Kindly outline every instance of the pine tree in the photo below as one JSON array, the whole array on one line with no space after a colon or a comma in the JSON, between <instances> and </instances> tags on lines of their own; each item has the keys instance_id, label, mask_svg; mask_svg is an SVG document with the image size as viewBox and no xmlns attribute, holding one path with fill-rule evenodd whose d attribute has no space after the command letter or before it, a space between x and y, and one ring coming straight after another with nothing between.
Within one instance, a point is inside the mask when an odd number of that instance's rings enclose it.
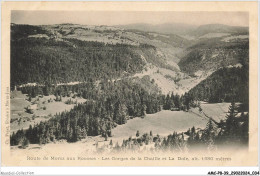
<instances>
[{"instance_id":1,"label":"pine tree","mask_svg":"<svg viewBox=\"0 0 260 176\"><path fill-rule=\"evenodd\" d=\"M151 130L150 132L150 136L153 136L153 134Z\"/></svg>"},{"instance_id":2,"label":"pine tree","mask_svg":"<svg viewBox=\"0 0 260 176\"><path fill-rule=\"evenodd\" d=\"M80 139L84 139L87 135L86 129L85 126L81 129L80 134Z\"/></svg>"},{"instance_id":3,"label":"pine tree","mask_svg":"<svg viewBox=\"0 0 260 176\"><path fill-rule=\"evenodd\" d=\"M205 129L202 135L202 140L204 141L207 146L209 150L211 150L215 148L215 144L214 146L215 142L216 136L217 125L210 119L207 124Z\"/></svg>"},{"instance_id":4,"label":"pine tree","mask_svg":"<svg viewBox=\"0 0 260 176\"><path fill-rule=\"evenodd\" d=\"M137 130L136 135L136 137L139 137L140 133L139 134L139 130Z\"/></svg>"},{"instance_id":5,"label":"pine tree","mask_svg":"<svg viewBox=\"0 0 260 176\"><path fill-rule=\"evenodd\" d=\"M127 108L123 105L122 105L120 101L117 101L117 102L115 106L114 119L117 124L125 124L126 122L126 110Z\"/></svg>"},{"instance_id":6,"label":"pine tree","mask_svg":"<svg viewBox=\"0 0 260 176\"><path fill-rule=\"evenodd\" d=\"M180 96L176 94L174 98L174 104L176 108L180 109L180 104L181 106L180 100Z\"/></svg>"},{"instance_id":7,"label":"pine tree","mask_svg":"<svg viewBox=\"0 0 260 176\"><path fill-rule=\"evenodd\" d=\"M227 138L226 141L237 141L238 137L238 131L239 127L238 122L236 118L237 112L237 108L234 102L233 100L229 108L226 118L226 125L224 131L225 129L224 134L224 136Z\"/></svg>"},{"instance_id":8,"label":"pine tree","mask_svg":"<svg viewBox=\"0 0 260 176\"><path fill-rule=\"evenodd\" d=\"M24 138L22 142L22 144L21 144L23 149L27 148L29 145L29 140L26 138Z\"/></svg>"},{"instance_id":9,"label":"pine tree","mask_svg":"<svg viewBox=\"0 0 260 176\"><path fill-rule=\"evenodd\" d=\"M144 118L146 114L147 108L148 107L144 104L142 104L141 107L141 117Z\"/></svg>"},{"instance_id":10,"label":"pine tree","mask_svg":"<svg viewBox=\"0 0 260 176\"><path fill-rule=\"evenodd\" d=\"M249 117L248 119L249 115L247 114L242 116L241 114L241 117L243 121L243 123L241 127L240 138L241 136L241 142L244 144L248 144L249 140L248 142L249 138Z\"/></svg>"},{"instance_id":11,"label":"pine tree","mask_svg":"<svg viewBox=\"0 0 260 176\"><path fill-rule=\"evenodd\" d=\"M113 146L113 142L111 138L109 145L112 146Z\"/></svg>"},{"instance_id":12,"label":"pine tree","mask_svg":"<svg viewBox=\"0 0 260 176\"><path fill-rule=\"evenodd\" d=\"M107 141L108 137L107 133L106 135L105 133L105 141Z\"/></svg>"}]
</instances>

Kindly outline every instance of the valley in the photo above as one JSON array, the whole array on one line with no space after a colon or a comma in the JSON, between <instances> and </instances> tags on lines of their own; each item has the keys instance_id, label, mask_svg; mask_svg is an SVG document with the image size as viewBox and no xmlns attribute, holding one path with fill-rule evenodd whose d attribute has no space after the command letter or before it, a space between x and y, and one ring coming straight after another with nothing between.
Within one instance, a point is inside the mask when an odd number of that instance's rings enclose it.
<instances>
[{"instance_id":1,"label":"valley","mask_svg":"<svg viewBox=\"0 0 260 176\"><path fill-rule=\"evenodd\" d=\"M219 35L208 37L201 37L204 35L210 35L211 29L214 29L211 25L199 32L192 27L194 31L191 35L200 36L197 39L189 40L175 34L161 34L157 32L149 32L126 29L118 27L77 25L71 24L51 25L35 26L34 32L29 32L30 26L21 26L13 24L13 29L14 37L18 37L19 40L32 41L36 40L44 42L42 47L44 51L46 45L46 52L53 52L46 44L55 46L59 46L62 52L57 56L54 52L52 57L57 58L59 62L54 61L54 68L64 59L64 54L70 57L72 50L81 50L82 43L78 41L89 42L99 42L108 45L118 45L117 48L128 45L130 50L134 49L132 53L142 59L142 68L135 68L130 70L126 70L118 75L111 74L114 77L126 77L129 75L141 77L148 74L154 80L161 89L162 93L166 94L173 91L175 93L182 94L188 91L220 67L232 65L243 62L240 58L246 59L248 53L244 53L243 47L247 47L248 40L245 35L246 29L239 29L221 26L219 27L219 31L213 31L216 33L226 32L224 36ZM25 80L31 77L29 81L40 84L47 82L54 84L61 84L83 82L90 77L81 73L74 73L70 70L66 71L61 71L62 74L57 77L50 69L47 73L39 64L41 63L36 63L36 68L40 68L44 72L36 74L44 73L49 75L48 80L44 79L40 81L30 75L19 75L23 77L19 82L14 80L12 84L18 85L29 83ZM19 35L15 35L15 30L26 30L27 34ZM33 53L38 51L34 47L32 51L32 57L35 57ZM84 70L85 65L84 60L80 70ZM71 74L66 81L64 75ZM15 75L19 73L18 69L14 74ZM131 64L129 58L127 64ZM76 65L73 62L70 67ZM96 70L87 69L92 72ZM39 57L49 57L44 55ZM229 58L223 58L224 55ZM71 56L76 58L79 56ZM64 64L63 68L66 68ZM127 57L130 58L134 56Z\"/></svg>"},{"instance_id":2,"label":"valley","mask_svg":"<svg viewBox=\"0 0 260 176\"><path fill-rule=\"evenodd\" d=\"M29 152L44 149L47 153L53 148L64 148L64 152L72 147L79 148L78 153L121 150L128 148L149 148L159 147L160 149L172 146L182 150L194 143L209 145L209 141L216 140L217 145L234 133L241 133L241 138L235 140L242 142L247 140L246 132L248 120L248 77L249 48L248 28L215 24L199 26L182 26L185 30L181 32L169 32L169 25L165 25L165 32L158 32L156 25L147 30L140 26L134 29L130 26L83 25L66 23L67 24L42 25L38 26L11 24L11 133L11 141L13 152L19 155L20 147ZM236 131L229 132L228 116L235 118L230 125L237 125Z\"/></svg>"}]
</instances>

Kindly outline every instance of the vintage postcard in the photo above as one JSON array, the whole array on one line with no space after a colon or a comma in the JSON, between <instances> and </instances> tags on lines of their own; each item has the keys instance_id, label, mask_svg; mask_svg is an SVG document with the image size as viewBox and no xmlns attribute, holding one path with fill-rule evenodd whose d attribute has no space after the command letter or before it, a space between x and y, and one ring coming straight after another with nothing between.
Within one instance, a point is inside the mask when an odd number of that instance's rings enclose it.
<instances>
[{"instance_id":1,"label":"vintage postcard","mask_svg":"<svg viewBox=\"0 0 260 176\"><path fill-rule=\"evenodd\" d=\"M3 2L2 7L2 83L1 116L2 166L256 166L258 162L258 67L258 27L257 2Z\"/></svg>"}]
</instances>

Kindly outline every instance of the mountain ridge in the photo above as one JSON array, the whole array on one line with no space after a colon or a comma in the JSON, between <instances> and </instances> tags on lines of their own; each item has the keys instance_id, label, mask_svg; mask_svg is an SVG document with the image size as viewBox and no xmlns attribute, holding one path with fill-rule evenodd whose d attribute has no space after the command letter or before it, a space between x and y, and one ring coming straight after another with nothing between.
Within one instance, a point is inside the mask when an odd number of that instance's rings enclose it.
<instances>
[{"instance_id":1,"label":"mountain ridge","mask_svg":"<svg viewBox=\"0 0 260 176\"><path fill-rule=\"evenodd\" d=\"M234 26L222 24L215 23L215 24L194 25L193 25L182 23L167 23L159 24L153 25L155 24L139 23L135 23L137 24L119 25L116 26L127 29L134 29L149 32L158 32L168 34L187 35L196 36L200 36L204 35L208 33L216 32L219 33L223 32L234 33L248 33L248 27L238 26Z\"/></svg>"}]
</instances>

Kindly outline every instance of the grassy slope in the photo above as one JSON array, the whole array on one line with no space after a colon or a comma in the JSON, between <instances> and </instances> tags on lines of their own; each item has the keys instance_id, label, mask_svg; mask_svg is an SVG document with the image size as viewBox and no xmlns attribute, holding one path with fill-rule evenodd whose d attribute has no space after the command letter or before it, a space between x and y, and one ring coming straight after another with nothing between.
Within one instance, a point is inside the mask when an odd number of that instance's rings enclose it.
<instances>
[{"instance_id":1,"label":"grassy slope","mask_svg":"<svg viewBox=\"0 0 260 176\"><path fill-rule=\"evenodd\" d=\"M11 119L18 119L11 123L11 131L16 131L20 129L25 129L29 128L29 125L33 125L38 123L41 121L45 121L49 119L50 118L49 114L54 115L57 113L60 113L64 111L68 111L73 108L76 104L70 104L70 105L63 103L70 98L67 97L63 97L61 102L55 102L55 101L48 103L48 99L53 98L51 99L55 99L55 96L51 95L49 96L45 96L42 98L37 102L38 106L37 111L36 109L34 113L35 117L34 121L32 118L33 114L32 114L25 112L25 108L29 105L31 105L31 102L27 101L26 98L27 98L25 94L21 94L21 92L19 91L13 91L19 93L13 93L12 91L11 96L13 97L11 100ZM78 104L79 103L85 102L86 100L82 98L76 98L72 100L75 101L77 100ZM18 121L19 118L23 118L19 124ZM43 110L42 107L46 106L46 110ZM34 100L36 99L32 99L32 103ZM44 104L42 103L45 102Z\"/></svg>"},{"instance_id":2,"label":"grassy slope","mask_svg":"<svg viewBox=\"0 0 260 176\"><path fill-rule=\"evenodd\" d=\"M18 149L17 146L13 147L11 151L13 155L23 155L25 151L30 155L34 156L35 152L41 151L44 154L58 156L62 156L69 153L72 156L81 156L90 152L94 152L96 155L96 149L95 145L97 142L99 147L101 147L104 145L108 145L110 140L112 139L114 146L118 142L120 146L123 140L123 139L127 139L131 136L135 139L136 131L139 130L141 134L148 133L152 130L154 137L157 133L162 136L166 136L173 133L174 130L180 132L185 131L193 126L203 128L205 127L207 122L208 122L207 118L201 116L194 113L194 111L198 111L193 109L193 112L173 111L162 111L155 114L151 114L147 115L144 119L136 118L129 120L126 124L117 126L112 131L113 136L106 141L102 137L98 136L93 137L89 136L81 141L74 143L68 143L64 141L59 141L45 145L41 146L37 144L30 145L28 148L21 150ZM215 117L224 118L227 110L228 104L212 104L202 103L201 105L203 109L210 116Z\"/></svg>"},{"instance_id":3,"label":"grassy slope","mask_svg":"<svg viewBox=\"0 0 260 176\"><path fill-rule=\"evenodd\" d=\"M145 133L149 133L151 130L155 136L155 134L166 135L173 133L173 131L179 131L177 132L185 131L193 126L199 127L201 128L206 126L207 120L200 117L192 113L180 111L173 111L163 110L163 111L153 114L145 115L147 116L143 119L139 118L135 118L127 122L127 124L119 126L112 130L113 137L118 138L127 138L130 136L134 137L136 134L137 129L141 134Z\"/></svg>"},{"instance_id":4,"label":"grassy slope","mask_svg":"<svg viewBox=\"0 0 260 176\"><path fill-rule=\"evenodd\" d=\"M198 116L202 118L208 119L209 116L210 117L217 122L220 122L220 120L225 119L230 105L230 103L211 103L203 102L202 101L201 106L203 112L199 112L199 108L193 108L189 111L192 113L193 113ZM207 115L208 117L206 117Z\"/></svg>"}]
</instances>

